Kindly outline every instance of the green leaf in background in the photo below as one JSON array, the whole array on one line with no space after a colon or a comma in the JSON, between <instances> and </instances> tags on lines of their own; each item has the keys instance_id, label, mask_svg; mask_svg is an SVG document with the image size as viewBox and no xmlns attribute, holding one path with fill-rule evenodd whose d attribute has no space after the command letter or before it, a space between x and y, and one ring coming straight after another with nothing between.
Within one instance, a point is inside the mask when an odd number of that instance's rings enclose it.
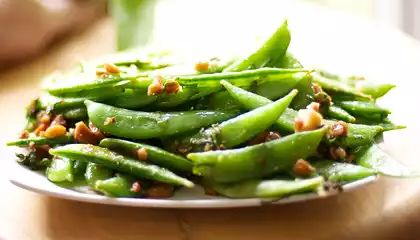
<instances>
[{"instance_id":1,"label":"green leaf in background","mask_svg":"<svg viewBox=\"0 0 420 240\"><path fill-rule=\"evenodd\" d=\"M143 0L109 0L109 11L114 20L116 25L117 43L117 50L121 51L140 46L144 46L150 41L152 34L154 22L155 8L156 4L155 1Z\"/></svg>"}]
</instances>

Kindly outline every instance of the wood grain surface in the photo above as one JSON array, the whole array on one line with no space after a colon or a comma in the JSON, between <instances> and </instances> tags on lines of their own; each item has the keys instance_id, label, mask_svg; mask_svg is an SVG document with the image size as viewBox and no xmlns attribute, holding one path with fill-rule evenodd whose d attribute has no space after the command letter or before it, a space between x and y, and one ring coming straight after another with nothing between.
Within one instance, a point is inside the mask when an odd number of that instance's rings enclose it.
<instances>
[{"instance_id":1,"label":"wood grain surface","mask_svg":"<svg viewBox=\"0 0 420 240\"><path fill-rule=\"evenodd\" d=\"M103 19L84 32L56 45L41 57L0 75L0 187L1 191L0 210L0 238L11 240L76 239L154 239L202 239L207 240L290 239L418 239L420 219L420 180L399 180L382 178L378 183L334 197L302 203L254 208L207 210L152 209L109 206L75 202L38 195L12 186L8 181L8 163L14 160L5 154L4 142L13 138L23 122L23 108L30 98L38 95L40 79L46 74L58 69L65 70L74 66L78 58L91 59L112 53L114 48L114 29L111 19ZM213 1L213 5L199 6L188 0L195 11L186 11L171 1L158 7L155 35L159 44L180 44L180 48L211 47L217 48L223 44L234 47L245 45L240 38L256 33L267 34L276 27L284 15L288 15L293 33L293 49L304 62L340 71L361 73L371 78L398 84L398 88L382 101L392 109L397 121L409 125L407 130L385 134L385 149L397 158L409 164L420 166L417 151L419 147L418 134L419 109L420 97L419 90L420 44L397 31L379 28L370 23L356 19L339 12L333 12L310 5L276 4L271 1L263 1L257 6L245 2L240 9L233 3ZM200 22L198 29L191 21ZM204 38L209 42L203 45Z\"/></svg>"}]
</instances>

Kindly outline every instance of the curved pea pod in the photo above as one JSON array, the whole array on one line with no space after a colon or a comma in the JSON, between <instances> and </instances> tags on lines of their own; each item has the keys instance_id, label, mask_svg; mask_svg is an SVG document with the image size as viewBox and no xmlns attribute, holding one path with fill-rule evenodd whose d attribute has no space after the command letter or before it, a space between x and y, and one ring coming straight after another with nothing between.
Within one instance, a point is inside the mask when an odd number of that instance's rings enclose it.
<instances>
[{"instance_id":1,"label":"curved pea pod","mask_svg":"<svg viewBox=\"0 0 420 240\"><path fill-rule=\"evenodd\" d=\"M284 56L288 47L290 43L291 38L290 33L288 27L288 23L286 19L283 23L276 31L261 47L246 58L239 60L228 67L223 72L237 72L249 69L255 68L259 68L267 66L271 66Z\"/></svg>"},{"instance_id":2,"label":"curved pea pod","mask_svg":"<svg viewBox=\"0 0 420 240\"><path fill-rule=\"evenodd\" d=\"M84 106L84 102L87 98L66 98L54 96L50 94L46 93L44 93L38 98L39 108L44 109L50 109L53 111L63 111L65 110Z\"/></svg>"},{"instance_id":3,"label":"curved pea pod","mask_svg":"<svg viewBox=\"0 0 420 240\"><path fill-rule=\"evenodd\" d=\"M285 97L267 105L253 110L223 122L216 126L201 131L194 135L183 138L179 141L178 152L182 152L179 149L192 149L188 152L196 152L207 151L211 149L218 149L219 147L230 148L237 146L251 139L263 131L269 128L279 117L284 111L296 95L297 91L293 90ZM231 85L225 81L221 81L222 85L226 86Z\"/></svg>"},{"instance_id":4,"label":"curved pea pod","mask_svg":"<svg viewBox=\"0 0 420 240\"><path fill-rule=\"evenodd\" d=\"M315 93L313 88L312 85L312 75L308 74L306 76L302 77L298 83L293 87L299 91L299 93L298 94L292 102L290 106L292 108L296 110L302 109L306 107L312 102L314 101L314 97Z\"/></svg>"},{"instance_id":5,"label":"curved pea pod","mask_svg":"<svg viewBox=\"0 0 420 240\"><path fill-rule=\"evenodd\" d=\"M392 177L402 177L400 178L409 177L420 177L420 172L417 170L413 170L396 160L388 154L381 149L378 145L374 144L363 148L357 153L356 158L356 163L361 166L372 169L376 172L381 175Z\"/></svg>"},{"instance_id":6,"label":"curved pea pod","mask_svg":"<svg viewBox=\"0 0 420 240\"><path fill-rule=\"evenodd\" d=\"M349 101L339 101L341 102L336 102L336 104L349 112L354 114L355 115L369 115L374 114L385 115L385 116L391 113L391 111L378 105L377 103L373 102L350 101Z\"/></svg>"},{"instance_id":7,"label":"curved pea pod","mask_svg":"<svg viewBox=\"0 0 420 240\"><path fill-rule=\"evenodd\" d=\"M55 183L66 182L73 182L74 178L73 169L73 162L69 158L61 157L54 157L46 170L46 175L48 180Z\"/></svg>"},{"instance_id":8,"label":"curved pea pod","mask_svg":"<svg viewBox=\"0 0 420 240\"><path fill-rule=\"evenodd\" d=\"M404 129L407 127L405 126L396 124L389 119L387 118L381 119L378 121L379 120L374 120L364 117L360 117L359 115L356 122L360 124L371 125L377 125L382 127L383 129L383 131L387 131Z\"/></svg>"},{"instance_id":9,"label":"curved pea pod","mask_svg":"<svg viewBox=\"0 0 420 240\"><path fill-rule=\"evenodd\" d=\"M301 193L316 192L319 188L323 186L324 182L323 177L315 177L310 179L294 180L249 180L241 182L235 183L226 184L220 183L216 183L210 184L210 187L220 194L226 196L230 198L281 198L292 195Z\"/></svg>"},{"instance_id":10,"label":"curved pea pod","mask_svg":"<svg viewBox=\"0 0 420 240\"><path fill-rule=\"evenodd\" d=\"M231 97L231 95L226 91L221 91L211 95L206 101L205 104L208 109L220 110L229 111L237 110L243 108L243 107L238 101Z\"/></svg>"},{"instance_id":11,"label":"curved pea pod","mask_svg":"<svg viewBox=\"0 0 420 240\"><path fill-rule=\"evenodd\" d=\"M338 145L346 147L355 147L372 143L377 135L382 132L383 132L383 128L381 126L375 125L372 126L360 124L348 124L348 136L344 138L343 138L336 142ZM334 122L332 121L327 121L327 124L330 125Z\"/></svg>"},{"instance_id":12,"label":"curved pea pod","mask_svg":"<svg viewBox=\"0 0 420 240\"><path fill-rule=\"evenodd\" d=\"M109 100L107 103L114 106L123 108L132 109L140 108L148 105L153 103L154 102L158 99L158 96L148 96L146 90L140 90L126 89L126 91L122 94L114 98Z\"/></svg>"},{"instance_id":13,"label":"curved pea pod","mask_svg":"<svg viewBox=\"0 0 420 240\"><path fill-rule=\"evenodd\" d=\"M235 116L234 113L223 111L198 111L178 112L168 113L146 112L128 110L90 101L86 101L85 104L86 104L90 121L103 132L109 133L115 136L126 138L143 139L159 137L177 134L204 127L217 123ZM110 123L110 119L116 120Z\"/></svg>"},{"instance_id":14,"label":"curved pea pod","mask_svg":"<svg viewBox=\"0 0 420 240\"><path fill-rule=\"evenodd\" d=\"M273 81L264 82L257 85L254 85L252 91L258 95L263 96L271 100L275 100L282 97L288 93L295 87L299 92L294 101L296 105L301 103L301 101L305 101L306 94L311 95L310 91L313 89L310 83L310 76L306 73L296 73L285 75L281 79L280 76L277 80ZM305 87L309 87L311 88L308 93L308 88ZM296 99L299 97L298 102ZM302 98L299 96L303 96Z\"/></svg>"},{"instance_id":15,"label":"curved pea pod","mask_svg":"<svg viewBox=\"0 0 420 240\"><path fill-rule=\"evenodd\" d=\"M188 180L179 176L168 170L155 165L145 163L144 161L139 161L135 159L124 156L105 148L100 147L87 144L70 144L52 149L49 151L51 155L64 157L97 163L111 169L136 176L141 178L150 179L176 185L180 185L193 188L194 184Z\"/></svg>"},{"instance_id":16,"label":"curved pea pod","mask_svg":"<svg viewBox=\"0 0 420 240\"><path fill-rule=\"evenodd\" d=\"M289 78L291 74L298 73L307 73L311 71L307 69L290 69L268 68L259 68L261 69L250 70L246 70L239 72L227 72L208 74L204 74L193 76L176 76L174 79L179 83L184 86L212 87L220 87L220 81L223 80L227 81L236 86L244 87L249 87L254 84L261 84L267 82L276 82L283 81L288 78Z\"/></svg>"},{"instance_id":17,"label":"curved pea pod","mask_svg":"<svg viewBox=\"0 0 420 240\"><path fill-rule=\"evenodd\" d=\"M295 162L301 158L305 158L316 152L317 147L324 136L326 132L326 128L322 128L317 130L305 132L297 133L275 140L256 145L238 149L226 150L221 150L188 154L187 158L192 160L194 165L193 171L195 174L210 178L217 182L236 182L251 179L256 179L271 175L285 170L292 167Z\"/></svg>"},{"instance_id":18,"label":"curved pea pod","mask_svg":"<svg viewBox=\"0 0 420 240\"><path fill-rule=\"evenodd\" d=\"M352 147L371 143L377 134L383 131L382 127L377 125L373 126L366 125L360 124L348 124L348 136L340 141L338 142L343 146ZM234 86L228 86L227 90L237 101L243 104L246 109L251 110L267 104L271 103L272 101L264 97L255 94ZM286 132L293 133L294 131L294 121L297 116L297 111L287 108L274 125L281 130ZM326 120L326 125L330 125L334 123L334 121Z\"/></svg>"},{"instance_id":19,"label":"curved pea pod","mask_svg":"<svg viewBox=\"0 0 420 240\"><path fill-rule=\"evenodd\" d=\"M95 187L94 189L110 197L138 197L142 195L141 193L138 193L131 190L132 186L135 181L136 180L132 177L122 174L117 174L117 176L108 179L102 180L97 180L95 183Z\"/></svg>"},{"instance_id":20,"label":"curved pea pod","mask_svg":"<svg viewBox=\"0 0 420 240\"><path fill-rule=\"evenodd\" d=\"M335 161L329 160L317 160L310 163L314 166L318 174L323 176L330 181L344 183L350 182L362 179L370 176L375 175L375 171L369 168L364 167L348 163L343 163Z\"/></svg>"},{"instance_id":21,"label":"curved pea pod","mask_svg":"<svg viewBox=\"0 0 420 240\"><path fill-rule=\"evenodd\" d=\"M321 87L328 92L329 91L348 94L349 95L362 98L365 99L369 99L372 97L359 91L358 91L352 86L344 82L334 80L326 78L321 75L317 73L313 73L313 82L317 84Z\"/></svg>"},{"instance_id":22,"label":"curved pea pod","mask_svg":"<svg viewBox=\"0 0 420 240\"><path fill-rule=\"evenodd\" d=\"M292 53L288 52L286 52L286 54L272 67L287 68L292 68L290 69L299 68L303 68L303 66L295 57Z\"/></svg>"},{"instance_id":23,"label":"curved pea pod","mask_svg":"<svg viewBox=\"0 0 420 240\"><path fill-rule=\"evenodd\" d=\"M329 105L328 111L326 114L327 117L335 119L342 120L346 122L350 122L351 123L356 121L356 118L349 113L343 109L337 106L331 105L330 107Z\"/></svg>"},{"instance_id":24,"label":"curved pea pod","mask_svg":"<svg viewBox=\"0 0 420 240\"><path fill-rule=\"evenodd\" d=\"M84 174L86 182L87 182L88 186L95 190L96 190L96 182L100 180L105 180L111 178L113 175L113 171L110 169L92 162L88 162L86 168L85 174Z\"/></svg>"},{"instance_id":25,"label":"curved pea pod","mask_svg":"<svg viewBox=\"0 0 420 240\"><path fill-rule=\"evenodd\" d=\"M56 75L51 76L44 82L43 89L52 95L68 97L75 97L96 96L96 94L100 94L102 89L108 89L110 92L114 85L123 81L133 81L135 80L138 87L142 86L146 88L152 83L152 80L144 77L144 74L128 74L124 73L116 74L108 74L103 77L96 76L96 69L89 69L89 71L78 73L71 73L67 75L56 76Z\"/></svg>"},{"instance_id":26,"label":"curved pea pod","mask_svg":"<svg viewBox=\"0 0 420 240\"><path fill-rule=\"evenodd\" d=\"M72 120L83 120L88 118L87 110L85 106L82 106L82 107L71 109L68 110L63 112L63 117L64 115L65 119Z\"/></svg>"},{"instance_id":27,"label":"curved pea pod","mask_svg":"<svg viewBox=\"0 0 420 240\"><path fill-rule=\"evenodd\" d=\"M35 146L50 145L65 144L72 143L74 142L74 138L73 134L67 134L64 136L57 137L55 138L35 137L31 137L24 139L20 139L15 141L7 142L6 145L9 146L27 147L31 144L35 144Z\"/></svg>"},{"instance_id":28,"label":"curved pea pod","mask_svg":"<svg viewBox=\"0 0 420 240\"><path fill-rule=\"evenodd\" d=\"M367 81L358 81L356 84L356 89L361 92L365 94L369 95L376 99L382 97L388 93L391 90L396 87L396 85L390 84L384 84L374 83Z\"/></svg>"},{"instance_id":29,"label":"curved pea pod","mask_svg":"<svg viewBox=\"0 0 420 240\"><path fill-rule=\"evenodd\" d=\"M195 89L183 89L182 91L175 93L169 94L165 94L161 96L158 97L158 100L152 105L161 108L169 108L173 107L178 106L188 101L196 94L197 94L197 90Z\"/></svg>"},{"instance_id":30,"label":"curved pea pod","mask_svg":"<svg viewBox=\"0 0 420 240\"><path fill-rule=\"evenodd\" d=\"M124 140L109 138L104 138L98 145L118 152L121 151L133 155L139 149L144 148L147 153L147 161L149 161L160 166L173 170L183 171L187 172L191 172L192 168L192 162L182 157L168 152L164 150L157 147L145 144L132 142Z\"/></svg>"}]
</instances>

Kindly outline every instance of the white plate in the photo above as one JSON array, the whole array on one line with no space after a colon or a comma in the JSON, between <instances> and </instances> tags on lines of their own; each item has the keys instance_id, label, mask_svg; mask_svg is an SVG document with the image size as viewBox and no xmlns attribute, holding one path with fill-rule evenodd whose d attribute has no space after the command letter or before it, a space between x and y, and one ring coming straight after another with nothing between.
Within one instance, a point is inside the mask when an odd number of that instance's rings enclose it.
<instances>
[{"instance_id":1,"label":"white plate","mask_svg":"<svg viewBox=\"0 0 420 240\"><path fill-rule=\"evenodd\" d=\"M58 186L51 182L41 173L32 171L14 161L9 169L13 169L10 176L10 182L17 186L27 190L43 194L54 197L78 201L94 203L138 207L174 208L219 208L248 207L275 204L283 204L304 201L331 196L337 194L332 192L324 196L319 196L313 193L296 195L281 199L231 199L220 197L212 197L205 195L203 189L199 187L188 189L184 188L177 192L172 198L163 200L159 199L144 199L122 198L111 198L90 193L83 188L73 189L68 189ZM344 185L344 192L365 186L367 184L375 182L379 177L372 176L355 182Z\"/></svg>"}]
</instances>

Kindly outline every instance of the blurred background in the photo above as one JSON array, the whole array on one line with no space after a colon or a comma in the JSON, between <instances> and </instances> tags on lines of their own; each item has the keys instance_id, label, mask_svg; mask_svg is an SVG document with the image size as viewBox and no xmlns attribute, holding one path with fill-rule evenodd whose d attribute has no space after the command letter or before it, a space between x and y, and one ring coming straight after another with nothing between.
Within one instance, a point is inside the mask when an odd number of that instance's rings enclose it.
<instances>
[{"instance_id":1,"label":"blurred background","mask_svg":"<svg viewBox=\"0 0 420 240\"><path fill-rule=\"evenodd\" d=\"M199 25L203 18L214 18L215 28L221 25L220 15L230 18L240 18L241 14L250 14L257 9L263 11L272 9L272 5L280 6L284 4L303 2L337 10L345 14L353 15L384 26L400 30L420 40L420 1L416 0L284 0L280 1L270 0L250 1L242 1L239 6L236 0L217 1L191 0L0 0L0 27L4 30L0 34L0 67L12 64L36 56L46 50L54 40L65 38L69 33L81 30L89 26L96 20L102 17L111 15L115 21L117 33L109 38L116 38L116 46L118 50L145 45L157 41L176 42L180 35L185 34L186 29L197 31L197 34L206 34L214 30ZM257 19L252 19L248 22L244 23L229 21L235 27L227 26L226 30L240 31L250 25L253 29L257 28ZM165 29L165 34L160 33L157 29ZM265 15L276 14L272 11ZM270 19L262 14L262 18ZM235 12L228 12L235 8ZM225 8L228 4L231 8ZM254 4L257 8L253 8Z\"/></svg>"}]
</instances>

